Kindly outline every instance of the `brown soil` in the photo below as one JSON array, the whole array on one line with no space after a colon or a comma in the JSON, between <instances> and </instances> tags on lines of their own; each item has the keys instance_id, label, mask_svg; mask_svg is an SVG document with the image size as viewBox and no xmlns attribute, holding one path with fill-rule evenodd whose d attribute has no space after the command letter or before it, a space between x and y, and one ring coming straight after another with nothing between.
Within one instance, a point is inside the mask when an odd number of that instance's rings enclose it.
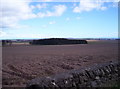
<instances>
[{"instance_id":1,"label":"brown soil","mask_svg":"<svg viewBox=\"0 0 120 89\"><path fill-rule=\"evenodd\" d=\"M109 40L110 41L105 40L107 41L91 41L87 44L71 45L49 45L44 46L26 45L15 45L3 47L3 60L2 66L3 66L2 70L3 74L2 77L3 82L3 86L25 86L26 82L30 81L32 79L37 77L48 76L64 72L75 69L79 69L86 66L91 66L91 65L109 61L117 60L118 58L118 46L117 41L113 40L115 41Z\"/></svg>"}]
</instances>

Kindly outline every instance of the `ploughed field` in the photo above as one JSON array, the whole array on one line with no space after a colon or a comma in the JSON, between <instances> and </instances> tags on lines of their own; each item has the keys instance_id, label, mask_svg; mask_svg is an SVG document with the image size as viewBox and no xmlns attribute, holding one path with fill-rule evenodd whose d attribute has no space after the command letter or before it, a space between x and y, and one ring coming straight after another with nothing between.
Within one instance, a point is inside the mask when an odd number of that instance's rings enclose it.
<instances>
[{"instance_id":1,"label":"ploughed field","mask_svg":"<svg viewBox=\"0 0 120 89\"><path fill-rule=\"evenodd\" d=\"M88 41L88 44L67 45L23 45L25 44L20 45L16 45L6 46L2 48L3 52L2 57L3 57L2 62L2 80L3 86L9 86L7 87L18 86L25 86L26 82L30 81L30 80L38 77L47 76L60 73L69 71L75 69L79 69L86 66L91 66L96 64L105 62L109 61L113 61L118 59L118 44L117 40L111 40L91 41L92 40Z\"/></svg>"}]
</instances>

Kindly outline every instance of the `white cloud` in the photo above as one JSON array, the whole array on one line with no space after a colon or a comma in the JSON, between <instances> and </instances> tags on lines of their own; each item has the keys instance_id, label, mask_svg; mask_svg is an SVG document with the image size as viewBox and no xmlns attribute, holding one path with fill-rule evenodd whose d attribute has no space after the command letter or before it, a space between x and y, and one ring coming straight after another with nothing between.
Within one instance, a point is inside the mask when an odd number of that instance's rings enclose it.
<instances>
[{"instance_id":1,"label":"white cloud","mask_svg":"<svg viewBox=\"0 0 120 89\"><path fill-rule=\"evenodd\" d=\"M57 5L53 7L54 11L53 12L49 11L47 11L43 13L44 12L40 12L36 15L39 17L45 17L56 16L60 16L66 11L67 7L64 5Z\"/></svg>"},{"instance_id":2,"label":"white cloud","mask_svg":"<svg viewBox=\"0 0 120 89\"><path fill-rule=\"evenodd\" d=\"M84 11L90 11L94 9L101 10L105 10L109 7L104 6L104 3L107 2L114 2L112 3L119 1L117 0L80 0L80 2L79 6L76 6L73 10L73 12L78 13L80 13Z\"/></svg>"},{"instance_id":3,"label":"white cloud","mask_svg":"<svg viewBox=\"0 0 120 89\"><path fill-rule=\"evenodd\" d=\"M67 7L64 5L56 5L58 6L54 6L55 12L54 14L57 16L61 16L65 11Z\"/></svg>"},{"instance_id":4,"label":"white cloud","mask_svg":"<svg viewBox=\"0 0 120 89\"><path fill-rule=\"evenodd\" d=\"M45 3L41 4L33 5L30 6L32 10L33 9L42 9L47 7L47 4Z\"/></svg>"},{"instance_id":5,"label":"white cloud","mask_svg":"<svg viewBox=\"0 0 120 89\"><path fill-rule=\"evenodd\" d=\"M29 6L30 1L28 0L26 3L25 0L16 0L18 1L14 0L1 0L1 6L0 13L2 13L0 16L0 18L2 18L0 21L0 26L3 27L14 27L18 25L18 23L17 25L18 21L22 19L23 20L31 18L36 17L34 13L33 15L31 8Z\"/></svg>"},{"instance_id":6,"label":"white cloud","mask_svg":"<svg viewBox=\"0 0 120 89\"><path fill-rule=\"evenodd\" d=\"M80 0L80 2L79 6L75 7L73 11L74 12L79 13L83 11L91 11L93 9L97 9L95 8L100 9L102 4L104 3L100 2L99 4L98 0L95 1L91 0L93 1L89 0L84 0L86 1Z\"/></svg>"},{"instance_id":7,"label":"white cloud","mask_svg":"<svg viewBox=\"0 0 120 89\"><path fill-rule=\"evenodd\" d=\"M1 4L0 13L3 13L1 14L0 14L0 18L3 18L1 19L0 20L0 28L11 28L22 27L18 25L21 25L19 24L18 24L20 20L25 20L33 18L39 18L53 16L61 16L65 11L67 7L64 5L59 5L53 6L54 11L50 11L40 12L35 14L33 11L33 9L39 9L46 8L47 6L47 4L46 3L34 5L29 6L31 5L29 4L33 1L31 0L1 0Z\"/></svg>"},{"instance_id":8,"label":"white cloud","mask_svg":"<svg viewBox=\"0 0 120 89\"><path fill-rule=\"evenodd\" d=\"M40 9L47 8L47 4L45 3L41 4L33 5L30 6L30 3L34 1L32 0L1 0L0 3L1 3L0 14L0 28L11 27L15 28L17 27L21 27L19 23L20 20L25 20L33 18L39 18L48 17L55 16L59 16L63 15L63 14L66 10L67 9L66 5L56 5L52 7L51 6L52 11L47 11L35 13L32 11L35 9ZM101 0L80 0L80 4L78 7L75 3L74 7L75 7L73 11L73 12L78 13L85 11L90 11L94 9L104 10L108 8L103 5L105 1ZM111 1L115 2L118 0L112 0ZM54 2L51 0L44 0L46 1L50 1ZM109 1L111 0L106 0L106 2ZM113 6L116 6L116 2L115 5Z\"/></svg>"},{"instance_id":9,"label":"white cloud","mask_svg":"<svg viewBox=\"0 0 120 89\"><path fill-rule=\"evenodd\" d=\"M51 24L51 25L57 23L55 21L52 21L48 23Z\"/></svg>"}]
</instances>

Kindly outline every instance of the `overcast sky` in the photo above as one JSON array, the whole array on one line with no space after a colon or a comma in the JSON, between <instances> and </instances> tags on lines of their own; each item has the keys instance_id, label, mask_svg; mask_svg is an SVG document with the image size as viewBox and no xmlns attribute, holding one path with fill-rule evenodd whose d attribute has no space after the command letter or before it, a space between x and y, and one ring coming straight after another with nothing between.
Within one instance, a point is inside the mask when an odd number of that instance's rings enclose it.
<instances>
[{"instance_id":1,"label":"overcast sky","mask_svg":"<svg viewBox=\"0 0 120 89\"><path fill-rule=\"evenodd\" d=\"M0 19L0 39L22 39L41 38L117 38L118 36L118 1L120 0L71 0L68 2L57 2L58 0L54 1L50 0L43 0L45 1L39 0L1 0L0 17L1 18L2 16L2 19Z\"/></svg>"}]
</instances>

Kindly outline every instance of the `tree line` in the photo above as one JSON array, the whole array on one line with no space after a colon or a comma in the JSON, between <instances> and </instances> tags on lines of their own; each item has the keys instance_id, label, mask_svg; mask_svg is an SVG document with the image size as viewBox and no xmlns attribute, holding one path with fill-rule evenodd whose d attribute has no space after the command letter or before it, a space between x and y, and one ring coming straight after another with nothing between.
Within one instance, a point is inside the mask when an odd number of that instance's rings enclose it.
<instances>
[{"instance_id":1,"label":"tree line","mask_svg":"<svg viewBox=\"0 0 120 89\"><path fill-rule=\"evenodd\" d=\"M52 38L48 39L44 39L34 40L30 42L30 44L35 45L58 45L71 44L87 44L87 41L85 40L80 40L72 39L58 38Z\"/></svg>"}]
</instances>

